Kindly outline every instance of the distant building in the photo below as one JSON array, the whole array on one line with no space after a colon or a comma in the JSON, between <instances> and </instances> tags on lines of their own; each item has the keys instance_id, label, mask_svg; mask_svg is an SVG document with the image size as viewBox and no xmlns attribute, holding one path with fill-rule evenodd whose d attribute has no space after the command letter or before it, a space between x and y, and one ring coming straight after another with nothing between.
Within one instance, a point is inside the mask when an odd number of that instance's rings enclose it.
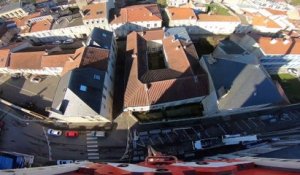
<instances>
[{"instance_id":1,"label":"distant building","mask_svg":"<svg viewBox=\"0 0 300 175\"><path fill-rule=\"evenodd\" d=\"M27 168L31 167L33 163L34 159L34 157L33 155L23 154L24 153L11 152L1 151L0 154L0 170L16 169Z\"/></svg>"},{"instance_id":2,"label":"distant building","mask_svg":"<svg viewBox=\"0 0 300 175\"><path fill-rule=\"evenodd\" d=\"M138 31L136 32L142 31L161 28L162 24L162 17L160 11L160 10L157 4L147 4L145 5L137 5L125 7L121 9L119 14L115 15L110 24L112 29L117 37L124 37L129 33L132 31Z\"/></svg>"},{"instance_id":3,"label":"distant building","mask_svg":"<svg viewBox=\"0 0 300 175\"><path fill-rule=\"evenodd\" d=\"M60 10L54 14L37 16L32 16L32 18L27 18L20 20L14 20L18 21L23 21L19 24L21 29L20 36L21 37L34 42L53 42L59 40L65 40L71 38L73 39L78 38L86 38L90 34L94 27L102 28L108 30L110 30L108 23L108 14L107 7L106 3L98 3L94 4L90 4L82 8L82 10L76 9L76 8L71 10L69 9ZM18 27L17 21L16 23Z\"/></svg>"},{"instance_id":4,"label":"distant building","mask_svg":"<svg viewBox=\"0 0 300 175\"><path fill-rule=\"evenodd\" d=\"M179 7L179 6L187 4L189 1L190 0L167 0L167 4L168 6Z\"/></svg>"},{"instance_id":5,"label":"distant building","mask_svg":"<svg viewBox=\"0 0 300 175\"><path fill-rule=\"evenodd\" d=\"M300 63L299 61L300 57L300 38L280 38L264 37L256 35L245 35L241 36L235 35L230 37L231 39L245 49L250 53L254 54L269 73L273 74L277 74L279 72L286 72L290 68L300 69Z\"/></svg>"},{"instance_id":6,"label":"distant building","mask_svg":"<svg viewBox=\"0 0 300 175\"><path fill-rule=\"evenodd\" d=\"M30 13L34 12L35 11L35 7L31 4L23 4L21 0L20 2L14 2L3 5L0 9L0 18L4 19L8 19L17 17L17 18L26 16Z\"/></svg>"},{"instance_id":7,"label":"distant building","mask_svg":"<svg viewBox=\"0 0 300 175\"><path fill-rule=\"evenodd\" d=\"M168 16L169 20L169 27L183 26L186 28L189 34L230 34L234 32L237 27L241 23L240 19L236 16L226 15L220 15L200 14L196 14L193 9L189 8L166 8L166 12Z\"/></svg>"},{"instance_id":8,"label":"distant building","mask_svg":"<svg viewBox=\"0 0 300 175\"><path fill-rule=\"evenodd\" d=\"M198 61L198 56L194 46L190 40L180 38L188 34L178 35L172 33L176 31L169 31L166 36L163 30L153 30L155 31L134 32L130 33L127 38L127 54L125 70L126 81L126 85L124 101L124 111L146 111L165 108L171 106L175 106L192 103L200 103L208 93L208 82L206 73L201 67Z\"/></svg>"},{"instance_id":9,"label":"distant building","mask_svg":"<svg viewBox=\"0 0 300 175\"><path fill-rule=\"evenodd\" d=\"M239 60L239 58L234 59L224 56L219 58L208 55L201 58L201 64L207 71L209 75L210 85L210 92L209 99L211 99L207 110L207 114L211 113L220 112L226 113L228 111L236 111L269 106L274 105L279 105L287 103L282 95L279 91L266 71L258 64L250 64Z\"/></svg>"}]
</instances>

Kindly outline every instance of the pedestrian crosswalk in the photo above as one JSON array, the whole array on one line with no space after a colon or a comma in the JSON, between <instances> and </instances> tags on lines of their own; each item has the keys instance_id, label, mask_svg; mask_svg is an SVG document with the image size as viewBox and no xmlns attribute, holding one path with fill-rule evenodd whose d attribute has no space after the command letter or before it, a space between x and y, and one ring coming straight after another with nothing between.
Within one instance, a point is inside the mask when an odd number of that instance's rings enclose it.
<instances>
[{"instance_id":1,"label":"pedestrian crosswalk","mask_svg":"<svg viewBox=\"0 0 300 175\"><path fill-rule=\"evenodd\" d=\"M90 132L89 131L86 135L86 140L87 150L88 160L99 160L100 157L99 152L98 145L98 141L97 137L93 136L94 135Z\"/></svg>"}]
</instances>

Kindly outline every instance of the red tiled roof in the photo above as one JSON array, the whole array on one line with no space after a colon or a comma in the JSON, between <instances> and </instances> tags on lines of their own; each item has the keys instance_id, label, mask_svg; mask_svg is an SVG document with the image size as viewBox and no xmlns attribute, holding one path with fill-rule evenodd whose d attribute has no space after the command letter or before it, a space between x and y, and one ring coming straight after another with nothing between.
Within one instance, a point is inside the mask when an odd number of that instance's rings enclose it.
<instances>
[{"instance_id":1,"label":"red tiled roof","mask_svg":"<svg viewBox=\"0 0 300 175\"><path fill-rule=\"evenodd\" d=\"M106 18L107 13L106 10L106 3L97 3L93 4L90 4L84 7L83 8L82 10L85 15L84 14L83 20L96 19L102 18Z\"/></svg>"},{"instance_id":2,"label":"red tiled roof","mask_svg":"<svg viewBox=\"0 0 300 175\"><path fill-rule=\"evenodd\" d=\"M192 8L177 8L174 7L170 8L166 8L166 10L171 20L182 20L193 19L197 19L197 17Z\"/></svg>"},{"instance_id":3,"label":"red tiled roof","mask_svg":"<svg viewBox=\"0 0 300 175\"><path fill-rule=\"evenodd\" d=\"M30 28L30 32L37 32L41 31L50 30L52 25L52 21L54 20L45 19L45 20L38 21L33 23Z\"/></svg>"},{"instance_id":4,"label":"red tiled roof","mask_svg":"<svg viewBox=\"0 0 300 175\"><path fill-rule=\"evenodd\" d=\"M10 50L8 49L3 49L1 50L0 51L0 66L1 68L6 67L7 67L7 66L9 62L9 58Z\"/></svg>"},{"instance_id":5,"label":"red tiled roof","mask_svg":"<svg viewBox=\"0 0 300 175\"><path fill-rule=\"evenodd\" d=\"M40 16L41 14L40 12L37 12L30 14L27 16L25 16L21 18L13 18L12 20L16 23L17 27L21 27L26 25L29 19L30 20L32 18L34 18Z\"/></svg>"},{"instance_id":6,"label":"red tiled roof","mask_svg":"<svg viewBox=\"0 0 300 175\"><path fill-rule=\"evenodd\" d=\"M73 56L69 57L69 59L64 66L63 70L62 75L73 69L80 67L92 67L105 71L107 70L108 63L109 51L106 49L90 47L80 47L82 48L77 49Z\"/></svg>"},{"instance_id":7,"label":"red tiled roof","mask_svg":"<svg viewBox=\"0 0 300 175\"><path fill-rule=\"evenodd\" d=\"M60 54L58 55L44 55L42 56L41 67L64 67L65 64L73 54Z\"/></svg>"},{"instance_id":8,"label":"red tiled roof","mask_svg":"<svg viewBox=\"0 0 300 175\"><path fill-rule=\"evenodd\" d=\"M162 17L160 11L160 10L157 4L147 4L145 5L139 5L129 6L121 9L120 11L120 15L115 18L110 22L112 23L122 23L131 22L158 21L162 21Z\"/></svg>"},{"instance_id":9,"label":"red tiled roof","mask_svg":"<svg viewBox=\"0 0 300 175\"><path fill-rule=\"evenodd\" d=\"M265 9L273 15L287 15L287 11L277 10L269 8L267 8Z\"/></svg>"},{"instance_id":10,"label":"red tiled roof","mask_svg":"<svg viewBox=\"0 0 300 175\"><path fill-rule=\"evenodd\" d=\"M203 96L208 93L208 81L206 73L202 69L199 71L194 71L191 69L196 67L190 64L200 64L196 60L199 58L188 58L185 52L190 50L184 50L183 46L179 40L174 40L173 37L161 38L163 43L169 68L157 70L149 70L147 66L147 58L146 56L147 42L140 33L132 32L127 37L127 55L125 69L125 74L127 82L124 99L124 106L126 107L147 106L162 103L169 102ZM148 31L150 36L153 31ZM180 46L177 51L176 46ZM191 55L196 56L193 52ZM196 61L189 61L193 59ZM194 74L194 72L198 73L200 74Z\"/></svg>"},{"instance_id":11,"label":"red tiled roof","mask_svg":"<svg viewBox=\"0 0 300 175\"><path fill-rule=\"evenodd\" d=\"M207 22L206 21L227 22L240 22L240 20L237 16L225 15L214 15L204 14L200 14L198 15L198 19L199 21L203 21Z\"/></svg>"},{"instance_id":12,"label":"red tiled roof","mask_svg":"<svg viewBox=\"0 0 300 175\"><path fill-rule=\"evenodd\" d=\"M14 69L41 69L41 64L42 54L43 56L45 52L43 51L40 51L36 52L25 52L11 53L10 60L9 68Z\"/></svg>"},{"instance_id":13,"label":"red tiled roof","mask_svg":"<svg viewBox=\"0 0 300 175\"><path fill-rule=\"evenodd\" d=\"M271 43L272 39L271 37L257 37L259 38L255 38L258 43L259 44L261 49L263 50L265 54L278 54L282 55L287 54L300 54L300 38L291 38L286 41L282 38L277 38L273 40L275 41L276 39L276 42Z\"/></svg>"},{"instance_id":14,"label":"red tiled roof","mask_svg":"<svg viewBox=\"0 0 300 175\"><path fill-rule=\"evenodd\" d=\"M273 20L261 15L257 15L253 16L251 23L254 26L263 26L269 28L281 28L281 26L280 26L274 21Z\"/></svg>"}]
</instances>

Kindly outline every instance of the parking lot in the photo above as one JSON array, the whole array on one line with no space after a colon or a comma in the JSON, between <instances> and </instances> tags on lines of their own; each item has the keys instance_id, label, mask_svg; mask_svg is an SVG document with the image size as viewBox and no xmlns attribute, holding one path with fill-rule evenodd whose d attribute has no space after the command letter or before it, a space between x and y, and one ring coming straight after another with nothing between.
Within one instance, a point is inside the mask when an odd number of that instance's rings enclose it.
<instances>
[{"instance_id":1,"label":"parking lot","mask_svg":"<svg viewBox=\"0 0 300 175\"><path fill-rule=\"evenodd\" d=\"M51 106L55 93L60 78L56 76L44 76L40 82L34 82L30 81L30 76L25 77L23 76L19 78L13 78L8 74L0 74L0 97L14 104L28 108L29 106L35 108L35 106L39 112L39 110L43 111L47 107Z\"/></svg>"},{"instance_id":2,"label":"parking lot","mask_svg":"<svg viewBox=\"0 0 300 175\"><path fill-rule=\"evenodd\" d=\"M137 161L142 160L147 154L147 147L149 145L165 154L184 157L197 152L194 145L195 141L201 140L202 148L210 148L222 145L222 136L227 135L239 134L244 135L256 134L259 138L261 134L273 131L281 130L299 125L300 121L300 110L290 110L256 116L250 116L246 118L234 119L223 121L217 121L214 123L210 124L198 122L188 127L158 128L146 129L142 126L132 131L131 137L132 147L132 160Z\"/></svg>"}]
</instances>

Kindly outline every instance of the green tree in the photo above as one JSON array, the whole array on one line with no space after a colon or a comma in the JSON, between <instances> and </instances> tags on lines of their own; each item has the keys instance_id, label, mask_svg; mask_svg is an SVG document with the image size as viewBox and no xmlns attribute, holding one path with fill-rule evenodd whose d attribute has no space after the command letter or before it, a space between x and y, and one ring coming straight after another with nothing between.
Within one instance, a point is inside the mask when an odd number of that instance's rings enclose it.
<instances>
[{"instance_id":1,"label":"green tree","mask_svg":"<svg viewBox=\"0 0 300 175\"><path fill-rule=\"evenodd\" d=\"M166 7L167 5L167 4L166 0L157 0L157 4L162 7Z\"/></svg>"}]
</instances>

